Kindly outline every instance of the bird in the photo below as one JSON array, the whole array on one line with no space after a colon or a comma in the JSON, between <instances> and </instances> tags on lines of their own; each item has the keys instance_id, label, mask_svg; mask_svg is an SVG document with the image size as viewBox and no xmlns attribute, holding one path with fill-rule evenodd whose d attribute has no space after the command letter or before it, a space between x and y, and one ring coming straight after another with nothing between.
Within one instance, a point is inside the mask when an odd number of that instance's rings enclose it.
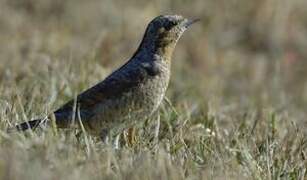
<instances>
[{"instance_id":1,"label":"bird","mask_svg":"<svg viewBox=\"0 0 307 180\"><path fill-rule=\"evenodd\" d=\"M133 56L123 65L108 76L102 81L90 88L84 91L45 118L26 121L9 129L11 130L24 131L30 129L35 129L43 123L50 125L53 119L57 128L65 128L80 127L80 123L88 133L94 136L102 136L112 132L116 134L120 133L126 128L132 127L144 121L155 113L158 109L165 95L170 80L172 56L176 45L183 33L193 24L200 19L189 19L179 15L159 15L148 24L140 44Z\"/></svg>"}]
</instances>

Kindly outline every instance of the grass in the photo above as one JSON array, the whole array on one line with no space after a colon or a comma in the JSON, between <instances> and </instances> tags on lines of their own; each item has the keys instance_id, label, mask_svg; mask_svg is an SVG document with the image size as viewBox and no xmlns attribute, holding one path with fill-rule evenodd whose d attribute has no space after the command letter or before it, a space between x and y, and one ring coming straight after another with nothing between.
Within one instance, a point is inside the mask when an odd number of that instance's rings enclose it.
<instances>
[{"instance_id":1,"label":"grass","mask_svg":"<svg viewBox=\"0 0 307 180\"><path fill-rule=\"evenodd\" d=\"M196 1L172 0L145 2L141 1L73 0L64 1L50 0L34 1L0 0L0 175L0 179L251 179L306 179L307 140L306 135L307 83L306 72L307 24L306 1L300 0L226 1L194 0ZM129 58L137 47L147 23L155 16L166 13L175 13L190 17L200 17L202 21L187 31L177 45L173 60L171 81L167 94L169 101L164 101L158 113L148 122L136 128L136 138L133 144L128 144L123 134L121 140L121 149L115 149L84 133L76 138L77 130L38 129L34 132L7 134L6 129L16 123L44 116L51 112L83 90L100 81ZM155 140L155 123L160 118L159 137Z\"/></svg>"}]
</instances>

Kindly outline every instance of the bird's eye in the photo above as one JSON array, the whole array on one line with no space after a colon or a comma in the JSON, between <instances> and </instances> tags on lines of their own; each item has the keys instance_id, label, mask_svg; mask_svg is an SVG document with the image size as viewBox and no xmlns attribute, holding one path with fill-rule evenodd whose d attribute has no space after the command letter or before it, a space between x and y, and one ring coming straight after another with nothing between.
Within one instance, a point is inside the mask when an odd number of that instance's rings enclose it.
<instances>
[{"instance_id":1,"label":"bird's eye","mask_svg":"<svg viewBox=\"0 0 307 180\"><path fill-rule=\"evenodd\" d=\"M173 21L172 22L171 20L170 25L173 26L177 25L177 22Z\"/></svg>"},{"instance_id":2,"label":"bird's eye","mask_svg":"<svg viewBox=\"0 0 307 180\"><path fill-rule=\"evenodd\" d=\"M164 28L167 30L169 30L173 27L177 25L177 22L173 21L170 21L166 27Z\"/></svg>"}]
</instances>

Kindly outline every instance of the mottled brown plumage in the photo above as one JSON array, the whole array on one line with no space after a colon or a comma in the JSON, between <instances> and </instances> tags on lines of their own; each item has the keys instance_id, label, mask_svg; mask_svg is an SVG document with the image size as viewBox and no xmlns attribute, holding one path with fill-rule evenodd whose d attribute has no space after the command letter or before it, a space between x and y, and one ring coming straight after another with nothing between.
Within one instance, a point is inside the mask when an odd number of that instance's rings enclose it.
<instances>
[{"instance_id":1,"label":"mottled brown plumage","mask_svg":"<svg viewBox=\"0 0 307 180\"><path fill-rule=\"evenodd\" d=\"M112 130L117 134L124 128L132 126L144 120L155 112L158 108L164 96L169 83L170 75L171 60L173 51L178 40L182 34L195 20L189 20L177 15L166 15L159 16L150 22L147 28L142 41L139 47L131 59L125 64L101 82L77 96L77 100L70 101L54 112L57 127L62 128L67 128L76 124L78 116L87 131L94 135L100 135ZM36 127L43 121L39 119L23 123L17 126L18 131ZM72 120L74 116L76 120ZM47 118L46 122L50 121Z\"/></svg>"}]
</instances>

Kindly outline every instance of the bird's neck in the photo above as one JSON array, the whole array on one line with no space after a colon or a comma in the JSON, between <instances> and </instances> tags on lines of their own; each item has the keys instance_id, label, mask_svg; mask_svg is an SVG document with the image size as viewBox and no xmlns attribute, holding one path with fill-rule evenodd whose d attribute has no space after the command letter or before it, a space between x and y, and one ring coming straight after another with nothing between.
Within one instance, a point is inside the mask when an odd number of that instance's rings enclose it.
<instances>
[{"instance_id":1,"label":"bird's neck","mask_svg":"<svg viewBox=\"0 0 307 180\"><path fill-rule=\"evenodd\" d=\"M142 43L141 43L139 48L138 51L141 54L146 53L144 54L149 54L161 57L161 60L165 61L169 63L171 62L172 56L176 43L176 41L159 40L153 41L154 40L146 41L146 39L143 39Z\"/></svg>"}]
</instances>

